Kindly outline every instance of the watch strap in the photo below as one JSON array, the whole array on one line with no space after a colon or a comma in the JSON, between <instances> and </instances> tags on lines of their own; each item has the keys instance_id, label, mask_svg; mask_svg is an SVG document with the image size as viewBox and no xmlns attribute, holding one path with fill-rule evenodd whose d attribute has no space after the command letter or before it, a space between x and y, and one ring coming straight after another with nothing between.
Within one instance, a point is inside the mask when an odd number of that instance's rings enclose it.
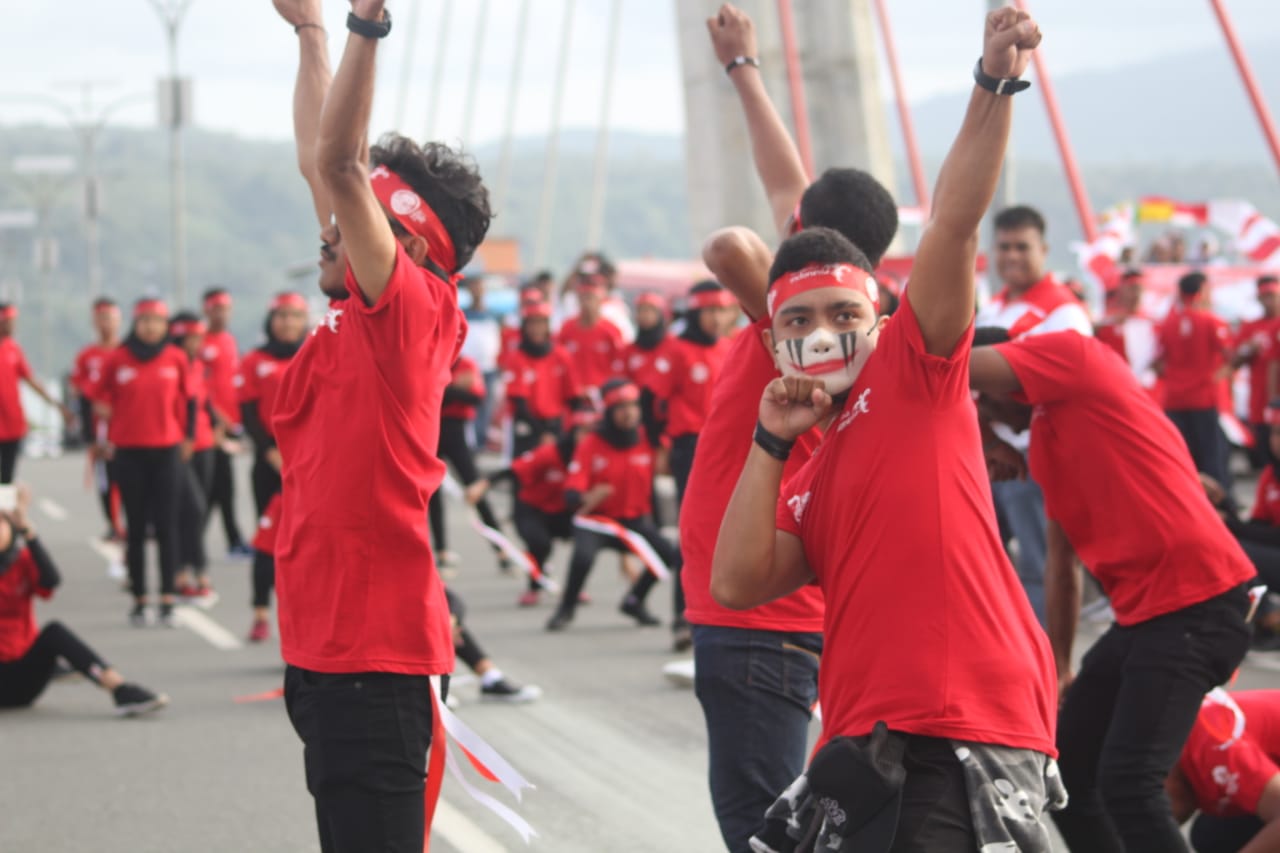
<instances>
[{"instance_id":1,"label":"watch strap","mask_svg":"<svg viewBox=\"0 0 1280 853\"><path fill-rule=\"evenodd\" d=\"M352 12L348 14L346 25L349 31L355 34L366 38L375 39L385 38L391 31L392 23L390 12L384 8L381 20L371 21L357 16Z\"/></svg>"},{"instance_id":2,"label":"watch strap","mask_svg":"<svg viewBox=\"0 0 1280 853\"><path fill-rule=\"evenodd\" d=\"M987 74L982 67L982 60L980 56L975 65L973 75L977 85L995 94L1008 96L1024 90L1031 85L1029 81L1025 81L1016 77L1004 78L997 78Z\"/></svg>"}]
</instances>

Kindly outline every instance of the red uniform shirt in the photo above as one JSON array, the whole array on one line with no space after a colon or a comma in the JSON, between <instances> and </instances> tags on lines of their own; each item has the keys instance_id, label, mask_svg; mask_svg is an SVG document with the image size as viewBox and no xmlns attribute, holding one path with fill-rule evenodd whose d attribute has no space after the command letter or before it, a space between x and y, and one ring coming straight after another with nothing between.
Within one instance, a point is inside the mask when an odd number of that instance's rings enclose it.
<instances>
[{"instance_id":1,"label":"red uniform shirt","mask_svg":"<svg viewBox=\"0 0 1280 853\"><path fill-rule=\"evenodd\" d=\"M593 509L591 514L625 520L650 516L652 509L652 475L653 457L651 447L642 439L632 448L620 449L610 444L597 433L591 432L579 442L570 466L566 489L585 495L593 487L602 483L612 486L613 492Z\"/></svg>"},{"instance_id":2,"label":"red uniform shirt","mask_svg":"<svg viewBox=\"0 0 1280 853\"><path fill-rule=\"evenodd\" d=\"M667 435L674 437L700 433L705 423L713 390L720 376L731 342L723 339L708 347L680 338L672 338L667 343L662 354L655 360L651 388L656 398L666 404L667 418Z\"/></svg>"},{"instance_id":3,"label":"red uniform shirt","mask_svg":"<svg viewBox=\"0 0 1280 853\"><path fill-rule=\"evenodd\" d=\"M565 322L558 333L557 341L571 356L580 380L585 387L598 389L609 379L625 374L624 358L625 346L621 332L614 324L602 317L592 326L583 326L576 317Z\"/></svg>"},{"instance_id":4,"label":"red uniform shirt","mask_svg":"<svg viewBox=\"0 0 1280 853\"><path fill-rule=\"evenodd\" d=\"M227 331L211 332L206 334L201 356L208 368L207 375L210 396L214 405L230 425L240 424L239 401L235 380L239 369L239 357L237 344L233 336Z\"/></svg>"},{"instance_id":5,"label":"red uniform shirt","mask_svg":"<svg viewBox=\"0 0 1280 853\"><path fill-rule=\"evenodd\" d=\"M193 452L211 449L214 445L213 423L209 413L209 393L205 371L206 365L199 360L189 363L188 382L188 396L196 405L195 416L196 420L193 442Z\"/></svg>"},{"instance_id":6,"label":"red uniform shirt","mask_svg":"<svg viewBox=\"0 0 1280 853\"><path fill-rule=\"evenodd\" d=\"M801 538L809 565L826 594L825 643L819 683L825 737L867 735L881 719L892 731L1031 749L1053 756L1057 703L1056 676L1048 640L1038 624L1000 540L969 382L970 327L949 358L928 355L908 294L884 331L817 452L782 489L777 512L778 528Z\"/></svg>"},{"instance_id":7,"label":"red uniform shirt","mask_svg":"<svg viewBox=\"0 0 1280 853\"><path fill-rule=\"evenodd\" d=\"M625 375L633 381L639 387L653 390L655 385L656 362L664 352L671 339L666 337L654 347L646 349L633 342L627 345L624 357Z\"/></svg>"},{"instance_id":8,"label":"red uniform shirt","mask_svg":"<svg viewBox=\"0 0 1280 853\"><path fill-rule=\"evenodd\" d=\"M71 384L80 396L91 399L97 386L101 382L102 369L108 357L115 347L105 347L96 343L85 346L76 356L70 378Z\"/></svg>"},{"instance_id":9,"label":"red uniform shirt","mask_svg":"<svg viewBox=\"0 0 1280 853\"><path fill-rule=\"evenodd\" d=\"M764 318L733 339L725 359L723 371L712 392L710 409L700 436L679 517L680 543L683 560L681 579L686 599L686 617L692 624L785 632L821 632L823 625L823 597L818 585L809 585L781 599L741 612L720 606L710 594L711 563L721 523L753 442L752 437L764 388L778 375L773 359L761 342L760 332L770 326ZM784 469L784 481L799 471L815 449L821 435L815 431L798 439Z\"/></svg>"},{"instance_id":10,"label":"red uniform shirt","mask_svg":"<svg viewBox=\"0 0 1280 853\"><path fill-rule=\"evenodd\" d=\"M437 457L442 393L465 335L466 323L457 305L456 288L415 265L398 243L395 267L383 293L374 306L367 306L349 269L346 277L350 298L332 302L326 316L292 360L282 377L274 405L273 426L284 461L282 514L276 549L281 649L286 663L321 672L389 671L410 674L450 673L454 660L451 624L442 584L434 563L426 512L429 498L442 482L446 467Z\"/></svg>"},{"instance_id":11,"label":"red uniform shirt","mask_svg":"<svg viewBox=\"0 0 1280 853\"><path fill-rule=\"evenodd\" d=\"M1253 348L1253 354L1248 361L1250 374L1249 421L1252 425L1265 423L1265 410L1268 403L1268 375L1270 367L1280 353L1280 318L1261 318L1241 323L1234 343L1238 347L1248 345Z\"/></svg>"},{"instance_id":12,"label":"red uniform shirt","mask_svg":"<svg viewBox=\"0 0 1280 853\"><path fill-rule=\"evenodd\" d=\"M1269 781L1280 773L1280 691L1272 690L1247 691L1229 694L1216 690L1206 697L1180 757L1179 765L1195 793L1197 807L1206 814L1221 817L1256 815L1262 793Z\"/></svg>"},{"instance_id":13,"label":"red uniform shirt","mask_svg":"<svg viewBox=\"0 0 1280 853\"><path fill-rule=\"evenodd\" d=\"M148 448L171 447L180 444L187 437L190 362L185 352L173 345L166 346L159 354L147 361L141 361L124 345L113 350L104 367L102 379L95 397L112 408L107 440L118 448Z\"/></svg>"},{"instance_id":14,"label":"red uniform shirt","mask_svg":"<svg viewBox=\"0 0 1280 853\"><path fill-rule=\"evenodd\" d=\"M268 435L274 437L271 420L275 400L284 371L292 359L286 358L278 358L261 349L255 349L246 354L240 365L236 380L239 404L257 403L259 419Z\"/></svg>"},{"instance_id":15,"label":"red uniform shirt","mask_svg":"<svg viewBox=\"0 0 1280 853\"><path fill-rule=\"evenodd\" d=\"M566 512L565 491L568 475L568 466L562 458L558 443L542 444L512 461L511 467L519 486L517 498L524 503L544 513L557 514Z\"/></svg>"},{"instance_id":16,"label":"red uniform shirt","mask_svg":"<svg viewBox=\"0 0 1280 853\"><path fill-rule=\"evenodd\" d=\"M1262 470L1258 483L1255 501L1251 518L1275 526L1280 526L1280 485L1277 481L1272 465L1268 465Z\"/></svg>"},{"instance_id":17,"label":"red uniform shirt","mask_svg":"<svg viewBox=\"0 0 1280 853\"><path fill-rule=\"evenodd\" d=\"M450 380L451 384L458 381L459 377L466 376L470 377L467 387L463 389L482 399L485 395L485 386L482 374L477 365L472 359L461 356L451 368ZM442 410L442 417L451 418L467 421L474 420L477 413L477 408L475 404L461 402L443 403Z\"/></svg>"},{"instance_id":18,"label":"red uniform shirt","mask_svg":"<svg viewBox=\"0 0 1280 853\"><path fill-rule=\"evenodd\" d=\"M0 338L0 442L15 441L22 438L27 433L27 425L20 397L20 380L32 378L32 371L20 346L12 337Z\"/></svg>"},{"instance_id":19,"label":"red uniform shirt","mask_svg":"<svg viewBox=\"0 0 1280 853\"><path fill-rule=\"evenodd\" d=\"M535 358L519 348L508 356L505 378L507 399L512 403L518 399L525 400L532 415L543 419L563 417L568 411L570 401L583 394L572 359L564 348L553 345L547 355Z\"/></svg>"},{"instance_id":20,"label":"red uniform shirt","mask_svg":"<svg viewBox=\"0 0 1280 853\"><path fill-rule=\"evenodd\" d=\"M45 599L51 598L52 591L39 586L39 571L28 550L24 549L6 571L0 575L0 662L14 661L24 656L38 635L34 615L32 599L35 595Z\"/></svg>"},{"instance_id":21,"label":"red uniform shirt","mask_svg":"<svg viewBox=\"0 0 1280 853\"><path fill-rule=\"evenodd\" d=\"M519 348L521 341L521 329L517 326L503 325L500 332L500 353L498 359L498 367L503 370L508 369L508 362L511 357Z\"/></svg>"},{"instance_id":22,"label":"red uniform shirt","mask_svg":"<svg viewBox=\"0 0 1280 853\"><path fill-rule=\"evenodd\" d=\"M1166 415L1141 390L1126 367L1107 347L1073 332L1059 332L996 347L1012 367L1023 388L1022 397L1035 408L1031 424L1030 471L1043 490L1046 515L1060 524L1079 556L1109 596L1119 625L1128 626L1207 600L1255 576L1255 570L1208 501L1181 436Z\"/></svg>"},{"instance_id":23,"label":"red uniform shirt","mask_svg":"<svg viewBox=\"0 0 1280 853\"><path fill-rule=\"evenodd\" d=\"M274 556L282 509L282 496L278 491L271 499L259 520L252 546L256 551Z\"/></svg>"},{"instance_id":24,"label":"red uniform shirt","mask_svg":"<svg viewBox=\"0 0 1280 853\"><path fill-rule=\"evenodd\" d=\"M1226 323L1211 312L1176 304L1160 327L1159 346L1164 365L1165 407L1169 411L1216 409L1218 400L1218 373L1225 363L1230 334Z\"/></svg>"}]
</instances>

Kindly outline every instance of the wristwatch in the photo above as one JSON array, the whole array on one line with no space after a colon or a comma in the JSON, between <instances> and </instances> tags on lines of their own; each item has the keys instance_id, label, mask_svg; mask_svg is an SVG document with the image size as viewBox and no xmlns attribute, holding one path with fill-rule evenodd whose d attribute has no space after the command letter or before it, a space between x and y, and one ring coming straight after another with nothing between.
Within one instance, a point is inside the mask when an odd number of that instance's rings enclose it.
<instances>
[{"instance_id":1,"label":"wristwatch","mask_svg":"<svg viewBox=\"0 0 1280 853\"><path fill-rule=\"evenodd\" d=\"M997 78L989 75L982 69L982 60L980 56L974 68L973 76L977 85L997 95L1011 95L1024 90L1031 85L1029 81L1024 81L1016 77L1006 78Z\"/></svg>"},{"instance_id":2,"label":"wristwatch","mask_svg":"<svg viewBox=\"0 0 1280 853\"><path fill-rule=\"evenodd\" d=\"M351 32L362 37L373 39L385 38L391 32L392 22L389 10L384 9L380 20L372 21L356 16L354 12L348 14L346 25Z\"/></svg>"}]
</instances>

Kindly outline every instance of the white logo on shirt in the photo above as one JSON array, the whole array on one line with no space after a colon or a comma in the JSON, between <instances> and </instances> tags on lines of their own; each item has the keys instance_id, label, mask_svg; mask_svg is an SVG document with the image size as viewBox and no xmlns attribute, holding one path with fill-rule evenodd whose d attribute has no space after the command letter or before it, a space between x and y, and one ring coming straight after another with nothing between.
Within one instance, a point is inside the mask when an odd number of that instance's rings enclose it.
<instances>
[{"instance_id":1,"label":"white logo on shirt","mask_svg":"<svg viewBox=\"0 0 1280 853\"><path fill-rule=\"evenodd\" d=\"M654 362L654 368L660 373L668 373L671 368L670 362L665 357L659 357Z\"/></svg>"},{"instance_id":2,"label":"white logo on shirt","mask_svg":"<svg viewBox=\"0 0 1280 853\"><path fill-rule=\"evenodd\" d=\"M1274 486L1275 485L1268 487L1266 494L1266 503L1274 502L1280 499L1280 487Z\"/></svg>"},{"instance_id":3,"label":"white logo on shirt","mask_svg":"<svg viewBox=\"0 0 1280 853\"><path fill-rule=\"evenodd\" d=\"M608 465L608 460L601 456L595 456L592 460L592 468L593 472L599 472L605 470Z\"/></svg>"},{"instance_id":4,"label":"white logo on shirt","mask_svg":"<svg viewBox=\"0 0 1280 853\"><path fill-rule=\"evenodd\" d=\"M274 363L263 361L265 362L259 362L256 369L257 377L262 378L268 376L275 372L276 367Z\"/></svg>"},{"instance_id":5,"label":"white logo on shirt","mask_svg":"<svg viewBox=\"0 0 1280 853\"><path fill-rule=\"evenodd\" d=\"M344 314L344 309L330 308L321 322L311 333L314 337L321 327L328 328L331 333L338 333L338 320Z\"/></svg>"},{"instance_id":6,"label":"white logo on shirt","mask_svg":"<svg viewBox=\"0 0 1280 853\"><path fill-rule=\"evenodd\" d=\"M131 381L136 377L137 373L135 369L131 367L121 367L117 369L116 378L116 382L121 385L126 384Z\"/></svg>"},{"instance_id":7,"label":"white logo on shirt","mask_svg":"<svg viewBox=\"0 0 1280 853\"><path fill-rule=\"evenodd\" d=\"M859 396L852 406L847 411L842 414L837 428L837 432L841 432L846 428L861 414L869 414L869 404L868 400L871 389L866 387Z\"/></svg>"},{"instance_id":8,"label":"white logo on shirt","mask_svg":"<svg viewBox=\"0 0 1280 853\"><path fill-rule=\"evenodd\" d=\"M565 479L564 472L557 469L554 469L547 472L545 476L545 480L550 483L556 483L561 482Z\"/></svg>"},{"instance_id":9,"label":"white logo on shirt","mask_svg":"<svg viewBox=\"0 0 1280 853\"><path fill-rule=\"evenodd\" d=\"M203 351L202 356L204 361L213 361L217 359L219 355L219 349L215 346L207 346Z\"/></svg>"},{"instance_id":10,"label":"white logo on shirt","mask_svg":"<svg viewBox=\"0 0 1280 853\"><path fill-rule=\"evenodd\" d=\"M635 465L647 465L651 463L651 456L647 453L643 453L641 454L635 454L631 456L631 462Z\"/></svg>"},{"instance_id":11,"label":"white logo on shirt","mask_svg":"<svg viewBox=\"0 0 1280 853\"><path fill-rule=\"evenodd\" d=\"M629 361L629 366L631 371L635 371L640 369L643 365L644 361L644 357L638 354L633 354Z\"/></svg>"},{"instance_id":12,"label":"white logo on shirt","mask_svg":"<svg viewBox=\"0 0 1280 853\"><path fill-rule=\"evenodd\" d=\"M697 363L692 366L690 373L690 377L693 382L699 384L705 383L709 378L709 368L704 363Z\"/></svg>"},{"instance_id":13,"label":"white logo on shirt","mask_svg":"<svg viewBox=\"0 0 1280 853\"><path fill-rule=\"evenodd\" d=\"M804 494L794 496L787 501L787 505L792 512L796 524L800 524L804 513L811 499L811 492L805 492Z\"/></svg>"},{"instance_id":14,"label":"white logo on shirt","mask_svg":"<svg viewBox=\"0 0 1280 853\"><path fill-rule=\"evenodd\" d=\"M1226 765L1218 765L1212 769L1212 778L1221 790L1222 796L1218 799L1219 812L1223 811L1231 802L1238 792L1239 788L1239 774L1231 772Z\"/></svg>"},{"instance_id":15,"label":"white logo on shirt","mask_svg":"<svg viewBox=\"0 0 1280 853\"><path fill-rule=\"evenodd\" d=\"M272 521L270 516L265 515L260 518L259 523L259 529L270 529L272 526Z\"/></svg>"}]
</instances>

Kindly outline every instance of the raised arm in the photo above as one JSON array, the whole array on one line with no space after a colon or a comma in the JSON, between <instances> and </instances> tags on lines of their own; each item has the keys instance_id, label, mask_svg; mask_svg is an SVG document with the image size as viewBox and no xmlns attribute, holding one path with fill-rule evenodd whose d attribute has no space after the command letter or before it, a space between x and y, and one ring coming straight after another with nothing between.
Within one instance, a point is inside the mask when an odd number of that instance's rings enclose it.
<instances>
[{"instance_id":1,"label":"raised arm","mask_svg":"<svg viewBox=\"0 0 1280 853\"><path fill-rule=\"evenodd\" d=\"M769 268L772 262L772 253L759 236L749 229L741 226L734 226L716 231L705 242L702 251L703 260L715 279L732 292L748 315L754 320L766 314L766 301Z\"/></svg>"},{"instance_id":2,"label":"raised arm","mask_svg":"<svg viewBox=\"0 0 1280 853\"><path fill-rule=\"evenodd\" d=\"M367 139L374 92L377 40L351 32L348 37L345 50L322 109L316 153L317 169L330 200L352 272L367 302L375 305L384 290L396 263L396 240L386 213L372 191L369 180ZM352 0L352 11L360 19L379 22L384 16L384 0Z\"/></svg>"},{"instance_id":3,"label":"raised arm","mask_svg":"<svg viewBox=\"0 0 1280 853\"><path fill-rule=\"evenodd\" d=\"M785 125L770 99L758 68L750 64L739 64L729 74L742 103L757 172L764 186L775 224L781 237L788 236L791 216L809 182L800 154ZM724 68L739 57L758 60L759 56L754 25L749 15L726 2L707 24L718 62Z\"/></svg>"},{"instance_id":4,"label":"raised arm","mask_svg":"<svg viewBox=\"0 0 1280 853\"><path fill-rule=\"evenodd\" d=\"M1012 118L1011 98L975 85L963 124L940 171L935 188L931 217L922 235L906 295L917 318L927 350L934 355L948 356L973 319L976 291L974 272L980 222L993 198L1005 154ZM1003 79L1017 77L1024 72L1041 37L1037 24L1025 13L1007 7L988 14L985 27L982 67L987 76Z\"/></svg>"},{"instance_id":5,"label":"raised arm","mask_svg":"<svg viewBox=\"0 0 1280 853\"><path fill-rule=\"evenodd\" d=\"M316 144L323 105L332 80L321 0L273 0L276 10L295 30L299 43L299 63L293 98L293 118L298 167L310 188L317 219L321 227L328 225L333 211L327 191L320 177L316 161Z\"/></svg>"}]
</instances>

